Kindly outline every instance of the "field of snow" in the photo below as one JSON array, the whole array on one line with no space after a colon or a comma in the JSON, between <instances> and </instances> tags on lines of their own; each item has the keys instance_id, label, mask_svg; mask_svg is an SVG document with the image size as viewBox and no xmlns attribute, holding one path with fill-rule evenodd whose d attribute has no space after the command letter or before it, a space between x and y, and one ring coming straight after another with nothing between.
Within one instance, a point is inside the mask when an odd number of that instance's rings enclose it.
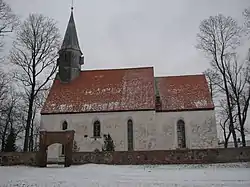
<instances>
[{"instance_id":1,"label":"field of snow","mask_svg":"<svg viewBox=\"0 0 250 187\"><path fill-rule=\"evenodd\" d=\"M0 187L12 187L16 186L29 187L33 186L42 187L120 187L166 187L244 187L250 187L250 163L231 164L198 165L172 165L150 166L119 166L99 165L91 164L79 166L72 166L68 168L59 167L54 165L50 166L47 168L37 168L21 166L5 167L0 167Z\"/></svg>"}]
</instances>

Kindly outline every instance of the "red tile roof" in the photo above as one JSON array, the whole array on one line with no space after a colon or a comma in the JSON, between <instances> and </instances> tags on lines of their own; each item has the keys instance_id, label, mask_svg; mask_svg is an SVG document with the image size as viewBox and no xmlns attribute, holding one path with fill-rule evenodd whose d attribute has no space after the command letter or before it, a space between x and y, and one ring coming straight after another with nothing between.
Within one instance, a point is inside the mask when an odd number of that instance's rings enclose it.
<instances>
[{"instance_id":1,"label":"red tile roof","mask_svg":"<svg viewBox=\"0 0 250 187\"><path fill-rule=\"evenodd\" d=\"M119 111L148 110L155 110L155 94L159 89L159 93L163 111L185 110L196 109L213 109L213 105L206 80L204 75L177 76L169 77L160 77L154 78L153 69L152 67L146 67L144 68L116 69L112 70L100 70L82 71L79 77L69 83L62 83L58 80L55 80L43 108L41 112L43 114L60 113L71 113L98 112Z\"/></svg>"},{"instance_id":2,"label":"red tile roof","mask_svg":"<svg viewBox=\"0 0 250 187\"><path fill-rule=\"evenodd\" d=\"M100 70L82 71L76 79L69 83L62 83L58 80L55 80L46 101L41 113L43 114L48 113L64 113L85 112L102 111L147 110L152 110L155 108L154 89L154 82L153 67L147 67L145 68L117 69L113 70Z\"/></svg>"},{"instance_id":3,"label":"red tile roof","mask_svg":"<svg viewBox=\"0 0 250 187\"><path fill-rule=\"evenodd\" d=\"M161 109L164 111L188 110L203 109L213 109L214 107L211 97L206 79L204 75L188 75L184 76L159 77L156 78L156 82L159 93L161 100Z\"/></svg>"}]
</instances>

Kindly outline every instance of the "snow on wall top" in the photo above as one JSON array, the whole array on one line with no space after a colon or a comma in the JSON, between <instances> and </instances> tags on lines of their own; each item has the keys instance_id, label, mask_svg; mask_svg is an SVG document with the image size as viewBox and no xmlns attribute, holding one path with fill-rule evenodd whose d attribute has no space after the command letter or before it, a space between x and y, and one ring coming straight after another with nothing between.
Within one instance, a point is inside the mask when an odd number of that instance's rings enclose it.
<instances>
[{"instance_id":1,"label":"snow on wall top","mask_svg":"<svg viewBox=\"0 0 250 187\"><path fill-rule=\"evenodd\" d=\"M185 76L179 76L161 77L157 77L157 84L159 91L162 105L161 108L164 111L186 110L199 109L213 109L214 107L211 97L207 82L205 76L206 75L187 75Z\"/></svg>"},{"instance_id":2,"label":"snow on wall top","mask_svg":"<svg viewBox=\"0 0 250 187\"><path fill-rule=\"evenodd\" d=\"M55 80L41 112L42 114L55 113L84 112L103 111L144 110L153 109L155 108L154 89L154 82L153 67L147 67L145 68L117 69L111 70L98 70L82 71L76 79L69 83L62 83L58 80Z\"/></svg>"}]
</instances>

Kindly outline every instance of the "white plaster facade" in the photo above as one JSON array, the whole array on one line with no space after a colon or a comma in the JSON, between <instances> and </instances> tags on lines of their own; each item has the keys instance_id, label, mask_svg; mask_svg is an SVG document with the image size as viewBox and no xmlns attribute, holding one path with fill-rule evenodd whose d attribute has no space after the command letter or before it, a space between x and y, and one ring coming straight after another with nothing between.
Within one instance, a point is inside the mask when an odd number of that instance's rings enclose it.
<instances>
[{"instance_id":1,"label":"white plaster facade","mask_svg":"<svg viewBox=\"0 0 250 187\"><path fill-rule=\"evenodd\" d=\"M218 144L217 133L214 110L204 110L202 111L165 112L146 111L126 112L94 113L70 114L42 115L41 118L41 128L48 131L61 130L63 121L67 121L69 130L75 130L75 140L80 150L78 151L93 151L98 148L100 151L103 144L103 139L93 138L93 124L95 120L99 120L101 124L101 134L110 134L115 144L115 151L128 151L127 128L127 121L132 118L133 124L133 136L134 150L165 150L178 148L177 139L177 121L181 119L185 122L185 131L186 147L191 149L202 148L212 148L217 147ZM54 144L48 147L48 158L57 158L61 153L61 144Z\"/></svg>"}]
</instances>

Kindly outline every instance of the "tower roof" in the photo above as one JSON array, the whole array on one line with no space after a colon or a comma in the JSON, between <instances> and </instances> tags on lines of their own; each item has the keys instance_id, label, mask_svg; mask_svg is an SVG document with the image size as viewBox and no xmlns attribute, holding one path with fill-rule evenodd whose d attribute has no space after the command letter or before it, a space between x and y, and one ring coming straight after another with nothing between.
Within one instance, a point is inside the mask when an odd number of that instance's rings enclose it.
<instances>
[{"instance_id":1,"label":"tower roof","mask_svg":"<svg viewBox=\"0 0 250 187\"><path fill-rule=\"evenodd\" d=\"M73 8L71 8L71 13L70 17L66 31L63 42L61 48L61 50L70 49L77 50L81 52L81 54L82 54L79 44L75 23L73 13Z\"/></svg>"}]
</instances>

